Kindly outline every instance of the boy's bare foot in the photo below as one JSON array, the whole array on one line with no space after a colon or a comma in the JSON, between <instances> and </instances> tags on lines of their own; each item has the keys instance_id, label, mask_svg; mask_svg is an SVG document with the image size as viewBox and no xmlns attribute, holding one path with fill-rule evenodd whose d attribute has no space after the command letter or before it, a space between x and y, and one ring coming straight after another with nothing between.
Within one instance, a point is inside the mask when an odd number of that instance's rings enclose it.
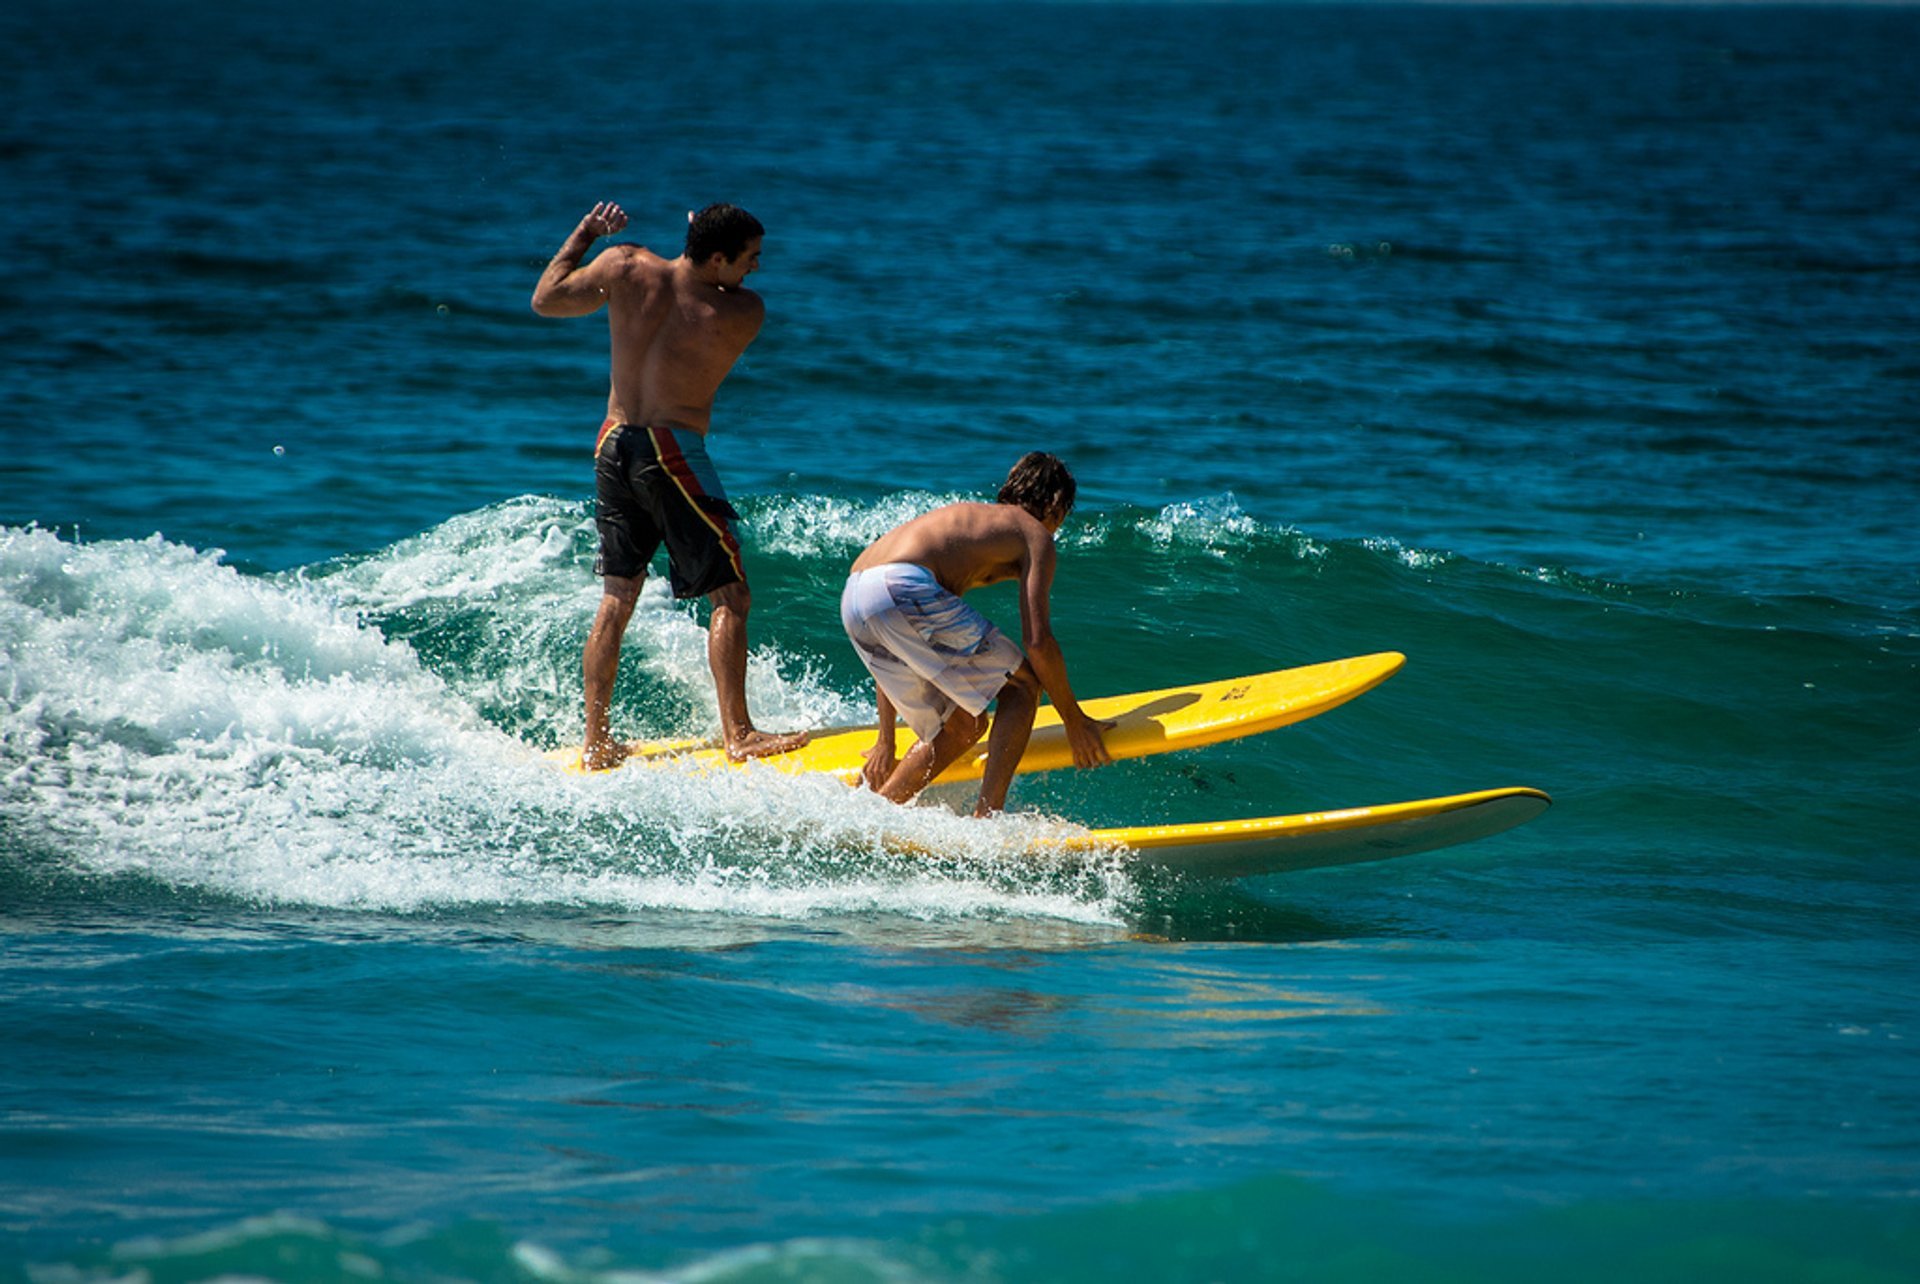
<instances>
[{"instance_id":1,"label":"boy's bare foot","mask_svg":"<svg viewBox=\"0 0 1920 1284\"><path fill-rule=\"evenodd\" d=\"M811 734L806 731L779 733L769 733L756 730L751 730L727 745L728 758L736 762L773 756L796 749L808 743Z\"/></svg>"},{"instance_id":2,"label":"boy's bare foot","mask_svg":"<svg viewBox=\"0 0 1920 1284\"><path fill-rule=\"evenodd\" d=\"M582 768L589 771L599 771L608 770L621 764L629 756L630 750L626 743L609 738L583 748L582 757Z\"/></svg>"}]
</instances>

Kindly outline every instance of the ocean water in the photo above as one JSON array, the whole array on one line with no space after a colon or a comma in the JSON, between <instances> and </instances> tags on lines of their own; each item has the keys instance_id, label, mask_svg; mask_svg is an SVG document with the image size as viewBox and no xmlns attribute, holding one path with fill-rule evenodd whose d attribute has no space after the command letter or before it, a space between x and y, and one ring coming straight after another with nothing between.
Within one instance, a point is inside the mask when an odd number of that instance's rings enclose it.
<instances>
[{"instance_id":1,"label":"ocean water","mask_svg":"<svg viewBox=\"0 0 1920 1284\"><path fill-rule=\"evenodd\" d=\"M1910 8L774 3L689 6L17 0L0 22L0 984L0 1282L509 1281L1908 1280L1920 1275L1920 558L1919 13ZM605 323L535 318L532 281L581 213L601 198L627 205L631 240L673 251L688 207L733 199L762 217L768 325L720 394L711 449L745 519L754 596L750 698L764 727L817 726L871 716L871 697L834 612L846 564L880 531L940 501L988 495L1019 452L1056 450L1081 478L1054 609L1078 689L1092 695L1398 649L1406 670L1350 706L1254 741L1019 782L1010 815L988 824L762 771L561 776L535 753L579 736L578 658L594 603L590 452L605 393ZM1385 802L1513 783L1548 789L1555 808L1497 839L1397 861L1225 884L1022 853L1060 827L1228 818ZM652 580L625 645L615 725L635 737L712 731L703 616Z\"/></svg>"}]
</instances>

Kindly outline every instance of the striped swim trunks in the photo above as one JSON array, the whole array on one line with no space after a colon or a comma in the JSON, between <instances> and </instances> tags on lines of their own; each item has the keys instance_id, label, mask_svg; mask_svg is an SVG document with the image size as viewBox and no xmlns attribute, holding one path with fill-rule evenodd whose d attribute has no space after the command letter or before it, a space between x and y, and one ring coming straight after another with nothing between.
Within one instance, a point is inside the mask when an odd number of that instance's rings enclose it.
<instances>
[{"instance_id":1,"label":"striped swim trunks","mask_svg":"<svg viewBox=\"0 0 1920 1284\"><path fill-rule=\"evenodd\" d=\"M670 584L677 598L704 596L730 583L746 581L735 524L739 517L725 496L706 450L704 435L696 431L658 426L646 427L608 422L602 426L596 453L596 520L600 541L595 574L628 578L644 577L654 553L664 543L668 551Z\"/></svg>"},{"instance_id":2,"label":"striped swim trunks","mask_svg":"<svg viewBox=\"0 0 1920 1284\"><path fill-rule=\"evenodd\" d=\"M957 707L977 716L991 703L1025 659L1021 649L980 613L939 583L928 569L913 563L888 563L852 574L845 585L841 604L842 622L862 661L902 718L922 741L931 741Z\"/></svg>"}]
</instances>

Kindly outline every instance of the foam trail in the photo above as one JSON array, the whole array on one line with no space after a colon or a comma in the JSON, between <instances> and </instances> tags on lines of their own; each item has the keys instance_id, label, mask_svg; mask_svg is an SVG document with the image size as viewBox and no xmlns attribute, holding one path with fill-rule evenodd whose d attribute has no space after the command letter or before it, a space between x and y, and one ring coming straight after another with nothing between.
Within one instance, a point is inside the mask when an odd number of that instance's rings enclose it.
<instances>
[{"instance_id":1,"label":"foam trail","mask_svg":"<svg viewBox=\"0 0 1920 1284\"><path fill-rule=\"evenodd\" d=\"M1014 817L984 826L933 808L899 809L825 779L789 777L772 770L636 770L585 779L554 771L535 751L479 715L457 684L429 670L406 642L389 639L346 603L372 604L390 561L348 577L360 597L323 577L248 578L208 554L161 540L75 545L42 530L0 528L0 813L7 828L70 867L92 874L126 874L257 903L406 911L458 905L544 905L683 910L779 918L878 912L924 919L1036 917L1111 924L1129 890L1123 874L1096 861L1050 863L1014 856L1055 823ZM519 571L488 558L446 560L441 586L490 574L499 593L533 592L549 537L537 537ZM382 556L416 565L445 551L432 541ZM411 590L415 607L435 590L425 576Z\"/></svg>"}]
</instances>

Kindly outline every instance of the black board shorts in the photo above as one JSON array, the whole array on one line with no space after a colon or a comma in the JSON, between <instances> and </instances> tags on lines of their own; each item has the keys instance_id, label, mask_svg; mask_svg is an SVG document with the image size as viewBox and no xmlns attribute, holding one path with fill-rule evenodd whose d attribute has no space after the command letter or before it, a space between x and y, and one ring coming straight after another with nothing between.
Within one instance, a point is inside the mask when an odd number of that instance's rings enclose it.
<instances>
[{"instance_id":1,"label":"black board shorts","mask_svg":"<svg viewBox=\"0 0 1920 1284\"><path fill-rule=\"evenodd\" d=\"M595 574L628 578L642 578L662 542L668 550L670 583L676 599L703 596L732 583L746 581L735 524L739 516L727 500L705 449L704 435L688 430L618 424L604 429L596 453L596 520L600 541Z\"/></svg>"}]
</instances>

